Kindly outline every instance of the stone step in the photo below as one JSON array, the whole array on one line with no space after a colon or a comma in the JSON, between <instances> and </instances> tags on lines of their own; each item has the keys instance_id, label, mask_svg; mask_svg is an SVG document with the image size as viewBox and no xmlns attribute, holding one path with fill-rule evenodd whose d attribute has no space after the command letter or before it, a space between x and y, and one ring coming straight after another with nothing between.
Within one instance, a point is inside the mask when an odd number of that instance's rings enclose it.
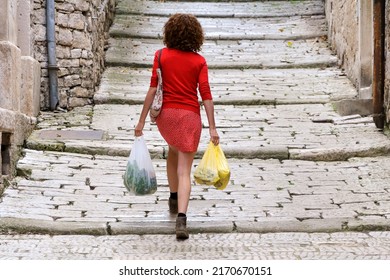
<instances>
[{"instance_id":1,"label":"stone step","mask_svg":"<svg viewBox=\"0 0 390 280\"><path fill-rule=\"evenodd\" d=\"M206 41L203 47L202 55L206 58L210 69L246 69L283 68L317 68L335 66L337 65L337 58L328 47L328 43L320 37L316 39L284 41L280 40L218 40ZM155 51L163 47L161 40L154 39L109 38L109 47L106 54L106 62L108 66L145 67L151 67Z\"/></svg>"},{"instance_id":2,"label":"stone step","mask_svg":"<svg viewBox=\"0 0 390 280\"><path fill-rule=\"evenodd\" d=\"M324 15L316 16L297 16L285 17L263 18L200 18L199 20L205 32L205 40L243 40L247 39L252 40L294 40L315 38L327 35L327 29L326 20ZM168 18L159 16L135 15L124 15L118 14L110 30L110 37L153 38L162 38L162 33L163 27Z\"/></svg>"},{"instance_id":3,"label":"stone step","mask_svg":"<svg viewBox=\"0 0 390 280\"><path fill-rule=\"evenodd\" d=\"M373 123L371 117L365 118L358 116L342 118L335 112L330 104L302 104L298 105L257 106L215 105L216 124L221 138L221 146L228 158L269 158L326 161L343 160L353 157L359 156L366 157L390 153L390 147L387 136L377 129ZM129 154L134 138L134 128L138 120L142 105L126 105L104 104L90 107L90 112L84 111L69 117L66 113L56 113L46 112L41 115L38 129L26 140L26 145L29 149L62 151L94 155L100 155L125 156ZM150 123L148 118L143 131L153 158L162 158L166 156L167 147L156 126ZM209 141L207 122L204 110L202 110L203 130L197 158L201 157ZM60 130L69 131L68 135L78 135L73 131L99 131L90 135L92 139L85 139L86 133L79 137L64 137ZM102 139L96 139L95 135L103 135ZM65 116L61 122L61 114Z\"/></svg>"},{"instance_id":4,"label":"stone step","mask_svg":"<svg viewBox=\"0 0 390 280\"><path fill-rule=\"evenodd\" d=\"M179 1L159 1L119 0L116 7L116 14L130 14L151 16L150 15L168 16L175 13L191 13L198 17L260 17L287 17L299 15L324 15L324 4L322 0L298 1Z\"/></svg>"},{"instance_id":5,"label":"stone step","mask_svg":"<svg viewBox=\"0 0 390 280\"><path fill-rule=\"evenodd\" d=\"M246 69L238 70L232 69L228 71L219 69L210 69L209 74L209 80L215 104L255 105L268 104L326 103L332 101L355 98L357 93L349 79L337 68L327 68L323 69ZM99 89L93 97L96 104L108 103L125 104L143 104L144 98L150 82L150 69L125 67L108 67L104 73Z\"/></svg>"},{"instance_id":6,"label":"stone step","mask_svg":"<svg viewBox=\"0 0 390 280\"><path fill-rule=\"evenodd\" d=\"M389 206L390 194L388 185L390 161L390 157L378 157L374 158L356 158L341 162L315 162L291 160L268 160L254 159L250 160L228 159L231 172L230 184L223 191L217 190L212 186L198 185L191 176L193 186L190 200L189 223L191 233L208 232L264 232L275 231L300 232L347 230L362 230L375 226L376 229L389 228ZM159 186L156 194L144 196L131 195L124 186L122 177L126 167L127 157L96 156L57 152L24 150L25 157L18 162L19 172L30 175L16 178L17 188L7 188L2 198L0 216L0 230L12 230L18 232L33 232L57 234L94 234L98 235L131 233L138 234L150 234L173 233L175 217L169 214L167 204L169 190L165 172L166 166L165 160L153 160ZM199 164L199 160L195 160L193 170Z\"/></svg>"}]
</instances>

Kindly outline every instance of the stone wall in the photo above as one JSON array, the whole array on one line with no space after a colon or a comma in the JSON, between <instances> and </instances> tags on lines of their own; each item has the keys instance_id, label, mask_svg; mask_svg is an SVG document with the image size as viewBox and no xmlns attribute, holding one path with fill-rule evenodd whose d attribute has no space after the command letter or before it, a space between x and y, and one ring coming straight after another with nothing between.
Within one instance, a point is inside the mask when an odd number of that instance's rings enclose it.
<instances>
[{"instance_id":1,"label":"stone wall","mask_svg":"<svg viewBox=\"0 0 390 280\"><path fill-rule=\"evenodd\" d=\"M21 148L36 124L36 117L40 111L49 108L49 96L47 64L46 17L46 0L1 0L2 6L0 10L0 195L2 192L6 181L15 175L15 164L20 155ZM115 0L55 0L56 34L56 54L58 70L58 89L61 107L70 108L91 103L93 93L98 86L104 67L104 55L108 30L114 16Z\"/></svg>"},{"instance_id":2,"label":"stone wall","mask_svg":"<svg viewBox=\"0 0 390 280\"><path fill-rule=\"evenodd\" d=\"M384 105L385 107L386 119L387 126L389 129L390 125L390 75L390 5L389 1L386 1L386 20L385 49L386 66L385 67L385 80Z\"/></svg>"},{"instance_id":3,"label":"stone wall","mask_svg":"<svg viewBox=\"0 0 390 280\"><path fill-rule=\"evenodd\" d=\"M114 16L115 4L115 0L55 0L56 48L56 54L58 70L58 87L59 103L60 107L69 109L91 103L93 95L98 86L104 67L104 54L106 41L108 34L108 30ZM49 109L49 92L46 32L46 0L34 0L32 23L32 27L35 35L33 42L34 50L34 56L41 64L42 71L41 90L41 110Z\"/></svg>"},{"instance_id":4,"label":"stone wall","mask_svg":"<svg viewBox=\"0 0 390 280\"><path fill-rule=\"evenodd\" d=\"M359 82L360 69L359 56L359 40L358 9L356 0L325 0L326 15L328 23L328 33L329 41L333 50L336 52L340 60L340 64L343 69L354 85L358 88Z\"/></svg>"},{"instance_id":5,"label":"stone wall","mask_svg":"<svg viewBox=\"0 0 390 280\"><path fill-rule=\"evenodd\" d=\"M19 152L26 138L31 132L36 121L36 117L39 112L39 103L40 65L31 55L31 47L30 8L33 0L2 0L2 7L0 10L0 152L0 195L4 187L4 183L15 174L15 164L19 156Z\"/></svg>"}]
</instances>

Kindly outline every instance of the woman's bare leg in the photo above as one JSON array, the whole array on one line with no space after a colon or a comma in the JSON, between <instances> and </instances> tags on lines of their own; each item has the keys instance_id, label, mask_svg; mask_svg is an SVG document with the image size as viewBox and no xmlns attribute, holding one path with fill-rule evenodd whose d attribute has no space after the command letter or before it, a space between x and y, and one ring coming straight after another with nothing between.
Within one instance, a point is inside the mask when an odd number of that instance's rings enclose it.
<instances>
[{"instance_id":1,"label":"woman's bare leg","mask_svg":"<svg viewBox=\"0 0 390 280\"><path fill-rule=\"evenodd\" d=\"M174 193L178 192L178 175L177 171L178 165L178 151L174 148L170 146L169 147L167 162L167 175L170 192Z\"/></svg>"},{"instance_id":2,"label":"woman's bare leg","mask_svg":"<svg viewBox=\"0 0 390 280\"><path fill-rule=\"evenodd\" d=\"M178 199L177 195L178 189L178 179L177 175L178 157L178 153L176 149L172 147L169 147L167 162L167 174L169 187L170 191L170 195L168 201L169 210L170 214L177 214L178 212Z\"/></svg>"},{"instance_id":3,"label":"woman's bare leg","mask_svg":"<svg viewBox=\"0 0 390 280\"><path fill-rule=\"evenodd\" d=\"M178 212L181 213L186 214L187 212L189 201L191 190L191 170L195 153L195 152L191 153L187 153L178 151L177 171L178 185Z\"/></svg>"},{"instance_id":4,"label":"woman's bare leg","mask_svg":"<svg viewBox=\"0 0 390 280\"><path fill-rule=\"evenodd\" d=\"M177 176L178 178L178 215L176 219L176 238L179 240L183 240L189 238L189 233L186 226L187 222L187 218L186 215L188 207L190 197L191 189L191 171L193 160L195 153L185 153L179 151L178 154Z\"/></svg>"}]
</instances>

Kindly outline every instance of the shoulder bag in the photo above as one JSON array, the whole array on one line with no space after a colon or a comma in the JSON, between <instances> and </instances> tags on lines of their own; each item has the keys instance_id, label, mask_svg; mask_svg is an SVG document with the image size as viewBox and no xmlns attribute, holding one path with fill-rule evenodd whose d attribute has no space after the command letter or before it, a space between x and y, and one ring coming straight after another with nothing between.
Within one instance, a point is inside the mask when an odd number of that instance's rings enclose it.
<instances>
[{"instance_id":1,"label":"shoulder bag","mask_svg":"<svg viewBox=\"0 0 390 280\"><path fill-rule=\"evenodd\" d=\"M158 59L158 67L156 70L158 78L158 82L157 89L153 102L150 109L150 117L152 122L154 122L161 111L161 109L163 101L163 87L162 74L162 70L160 61L162 50L162 49L159 50Z\"/></svg>"}]
</instances>

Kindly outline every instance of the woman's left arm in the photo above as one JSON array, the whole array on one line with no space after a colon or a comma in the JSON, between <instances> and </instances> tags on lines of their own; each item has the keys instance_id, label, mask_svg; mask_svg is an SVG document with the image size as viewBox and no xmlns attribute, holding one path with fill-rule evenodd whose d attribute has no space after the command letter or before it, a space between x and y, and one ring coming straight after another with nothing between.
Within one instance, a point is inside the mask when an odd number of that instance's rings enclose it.
<instances>
[{"instance_id":1,"label":"woman's left arm","mask_svg":"<svg viewBox=\"0 0 390 280\"><path fill-rule=\"evenodd\" d=\"M215 144L213 145L218 145L219 143L219 136L216 127L214 115L214 104L212 98L210 87L208 79L208 67L206 61L202 64L201 72L200 70L198 81L199 79L199 86L198 84L200 94L206 111L206 115L208 120L209 126L210 140Z\"/></svg>"},{"instance_id":2,"label":"woman's left arm","mask_svg":"<svg viewBox=\"0 0 390 280\"><path fill-rule=\"evenodd\" d=\"M143 131L142 133L144 127L146 118L148 114L156 93L157 89L157 87L150 87L146 95L141 113L139 119L138 123L135 128L135 136L141 136L143 135Z\"/></svg>"}]
</instances>

